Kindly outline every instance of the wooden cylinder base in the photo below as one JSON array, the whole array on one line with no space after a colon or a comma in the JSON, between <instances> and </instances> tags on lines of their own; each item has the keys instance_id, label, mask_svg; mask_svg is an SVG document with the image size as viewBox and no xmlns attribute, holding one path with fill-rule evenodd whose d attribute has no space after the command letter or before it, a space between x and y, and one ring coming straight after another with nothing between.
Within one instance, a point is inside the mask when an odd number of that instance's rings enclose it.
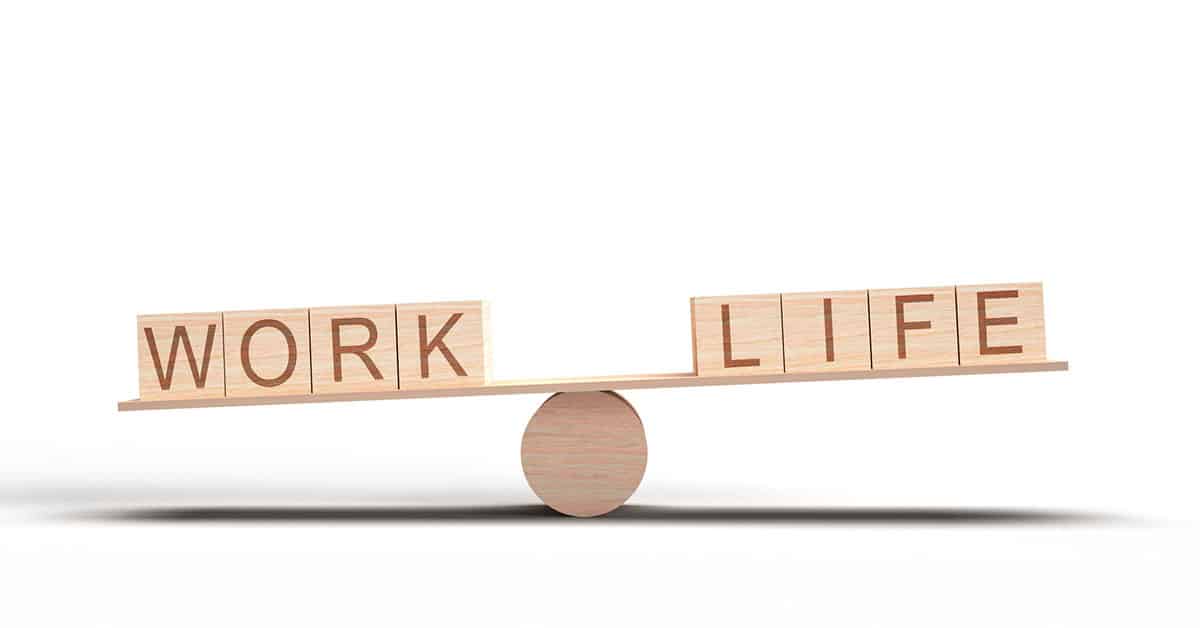
<instances>
[{"instance_id":1,"label":"wooden cylinder base","mask_svg":"<svg viewBox=\"0 0 1200 628\"><path fill-rule=\"evenodd\" d=\"M529 422L522 440L521 457L525 477L533 492L549 507L561 513L577 517L591 517L605 514L624 504L639 486L647 464L647 444L641 420L631 405L619 395L611 391L559 393L551 396L535 413Z\"/></svg>"}]
</instances>

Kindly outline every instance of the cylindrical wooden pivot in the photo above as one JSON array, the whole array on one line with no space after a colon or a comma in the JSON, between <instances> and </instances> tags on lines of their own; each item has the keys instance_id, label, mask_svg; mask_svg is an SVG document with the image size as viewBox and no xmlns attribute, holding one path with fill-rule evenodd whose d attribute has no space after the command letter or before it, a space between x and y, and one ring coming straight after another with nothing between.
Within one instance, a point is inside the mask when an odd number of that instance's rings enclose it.
<instances>
[{"instance_id":1,"label":"cylindrical wooden pivot","mask_svg":"<svg viewBox=\"0 0 1200 628\"><path fill-rule=\"evenodd\" d=\"M644 430L639 416L627 401L613 391L560 393L551 396L532 417L523 436L521 456L525 477L532 490L546 505L561 513L578 517L591 517L605 514L622 505L635 491L641 482L647 462L647 448Z\"/></svg>"}]
</instances>

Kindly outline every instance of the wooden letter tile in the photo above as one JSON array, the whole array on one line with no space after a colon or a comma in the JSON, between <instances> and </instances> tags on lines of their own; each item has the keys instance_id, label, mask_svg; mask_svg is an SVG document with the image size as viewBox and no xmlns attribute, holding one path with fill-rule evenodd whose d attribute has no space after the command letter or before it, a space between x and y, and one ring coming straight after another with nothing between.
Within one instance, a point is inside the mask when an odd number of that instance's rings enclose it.
<instances>
[{"instance_id":1,"label":"wooden letter tile","mask_svg":"<svg viewBox=\"0 0 1200 628\"><path fill-rule=\"evenodd\" d=\"M225 347L227 351L226 390L229 397L309 394L312 386L310 370L309 325L307 309L224 312Z\"/></svg>"},{"instance_id":2,"label":"wooden letter tile","mask_svg":"<svg viewBox=\"0 0 1200 628\"><path fill-rule=\"evenodd\" d=\"M691 299L694 370L699 375L747 375L783 372L783 336L780 294L759 295L699 297Z\"/></svg>"},{"instance_id":3,"label":"wooden letter tile","mask_svg":"<svg viewBox=\"0 0 1200 628\"><path fill-rule=\"evenodd\" d=\"M452 302L396 305L399 384L400 389L479 386L488 382L490 363L488 352L486 304L481 301Z\"/></svg>"},{"instance_id":4,"label":"wooden letter tile","mask_svg":"<svg viewBox=\"0 0 1200 628\"><path fill-rule=\"evenodd\" d=\"M866 370L871 369L870 354L870 331L866 290L818 293L795 293L782 295L785 368L787 372Z\"/></svg>"},{"instance_id":5,"label":"wooden letter tile","mask_svg":"<svg viewBox=\"0 0 1200 628\"><path fill-rule=\"evenodd\" d=\"M204 313L149 315L137 317L137 326L139 373L139 396L144 400L224 397L225 377L222 344L222 319L219 313Z\"/></svg>"},{"instance_id":6,"label":"wooden letter tile","mask_svg":"<svg viewBox=\"0 0 1200 628\"><path fill-rule=\"evenodd\" d=\"M313 390L314 394L395 390L398 386L396 342L395 305L316 308L310 310L312 349Z\"/></svg>"},{"instance_id":7,"label":"wooden letter tile","mask_svg":"<svg viewBox=\"0 0 1200 628\"><path fill-rule=\"evenodd\" d=\"M1046 361L1046 356L1042 285L1038 283L957 286L961 361L962 365Z\"/></svg>"},{"instance_id":8,"label":"wooden letter tile","mask_svg":"<svg viewBox=\"0 0 1200 628\"><path fill-rule=\"evenodd\" d=\"M879 369L950 366L959 365L954 287L926 288L875 290L869 291L873 368Z\"/></svg>"}]
</instances>

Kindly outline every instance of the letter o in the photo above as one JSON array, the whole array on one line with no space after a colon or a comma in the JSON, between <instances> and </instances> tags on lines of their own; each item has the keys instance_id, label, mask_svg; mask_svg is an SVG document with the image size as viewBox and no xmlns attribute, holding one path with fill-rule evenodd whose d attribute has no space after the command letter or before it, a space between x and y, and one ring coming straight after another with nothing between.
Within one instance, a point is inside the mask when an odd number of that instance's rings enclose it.
<instances>
[{"instance_id":1,"label":"letter o","mask_svg":"<svg viewBox=\"0 0 1200 628\"><path fill-rule=\"evenodd\" d=\"M275 387L287 381L293 374L297 361L297 349L294 337L288 328L281 321L274 319L263 319L255 322L247 328L242 338L240 350L241 363L244 371L248 378L257 385L264 387ZM288 346L288 362L286 367L280 375L270 379L259 376L253 369L250 359L250 345L253 335L265 327L271 327L282 333Z\"/></svg>"}]
</instances>

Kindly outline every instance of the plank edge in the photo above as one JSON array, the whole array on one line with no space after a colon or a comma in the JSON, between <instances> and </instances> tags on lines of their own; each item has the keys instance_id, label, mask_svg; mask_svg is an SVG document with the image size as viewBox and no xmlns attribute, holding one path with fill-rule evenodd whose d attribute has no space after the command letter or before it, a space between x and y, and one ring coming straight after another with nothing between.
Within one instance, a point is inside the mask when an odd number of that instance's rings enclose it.
<instances>
[{"instance_id":1,"label":"plank edge","mask_svg":"<svg viewBox=\"0 0 1200 628\"><path fill-rule=\"evenodd\" d=\"M675 373L548 380L522 380L500 381L473 387L313 395L294 395L267 397L231 397L200 399L156 400L145 401L138 399L117 402L118 412L149 410L339 402L376 400L460 397L475 396L668 388L868 379L882 379L987 374L1068 371L1068 361L1045 361L1020 363L902 369L880 369L856 371L784 373L737 376L701 376L691 373Z\"/></svg>"}]
</instances>

